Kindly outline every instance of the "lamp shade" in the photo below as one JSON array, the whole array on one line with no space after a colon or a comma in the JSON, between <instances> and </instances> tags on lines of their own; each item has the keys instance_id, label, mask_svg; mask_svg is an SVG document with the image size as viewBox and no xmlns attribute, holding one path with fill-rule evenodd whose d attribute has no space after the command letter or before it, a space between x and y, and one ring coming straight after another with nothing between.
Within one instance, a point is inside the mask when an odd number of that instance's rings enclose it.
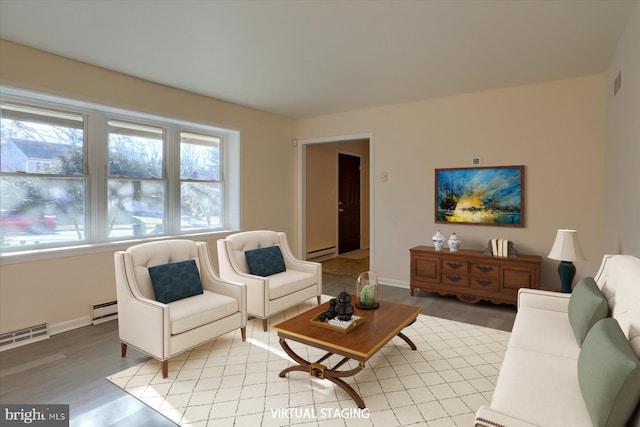
<instances>
[{"instance_id":1,"label":"lamp shade","mask_svg":"<svg viewBox=\"0 0 640 427\"><path fill-rule=\"evenodd\" d=\"M556 260L573 262L578 261L584 261L586 260L579 242L576 230L561 229L557 231L556 238L549 254L548 258Z\"/></svg>"}]
</instances>

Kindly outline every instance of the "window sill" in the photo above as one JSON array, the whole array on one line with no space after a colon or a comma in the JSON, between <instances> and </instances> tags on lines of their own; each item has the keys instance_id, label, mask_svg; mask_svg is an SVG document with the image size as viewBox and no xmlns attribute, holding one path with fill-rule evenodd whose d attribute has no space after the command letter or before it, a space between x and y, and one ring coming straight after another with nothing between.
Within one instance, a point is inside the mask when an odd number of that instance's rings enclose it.
<instances>
[{"instance_id":1,"label":"window sill","mask_svg":"<svg viewBox=\"0 0 640 427\"><path fill-rule=\"evenodd\" d=\"M152 241L158 241L174 239L187 239L196 241L216 239L224 238L236 231L231 230L221 231L157 237L142 239L134 239L122 241L91 244L85 244L74 246L68 246L60 248L37 249L26 251L7 253L0 253L0 266L9 265L41 261L62 258L74 257L84 255L103 253L111 253L121 250L125 250L130 246Z\"/></svg>"}]
</instances>

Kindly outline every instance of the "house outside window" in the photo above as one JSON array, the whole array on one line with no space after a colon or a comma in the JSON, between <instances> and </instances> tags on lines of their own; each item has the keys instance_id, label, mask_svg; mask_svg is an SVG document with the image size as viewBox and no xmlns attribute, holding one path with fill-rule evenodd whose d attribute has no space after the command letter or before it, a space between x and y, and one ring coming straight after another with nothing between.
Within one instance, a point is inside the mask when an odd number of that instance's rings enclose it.
<instances>
[{"instance_id":1,"label":"house outside window","mask_svg":"<svg viewBox=\"0 0 640 427\"><path fill-rule=\"evenodd\" d=\"M198 123L185 122L47 96L21 97L21 91L3 89L1 98L0 209L1 255L26 254L43 249L63 249L81 245L104 245L116 242L220 232L239 228L239 132Z\"/></svg>"}]
</instances>

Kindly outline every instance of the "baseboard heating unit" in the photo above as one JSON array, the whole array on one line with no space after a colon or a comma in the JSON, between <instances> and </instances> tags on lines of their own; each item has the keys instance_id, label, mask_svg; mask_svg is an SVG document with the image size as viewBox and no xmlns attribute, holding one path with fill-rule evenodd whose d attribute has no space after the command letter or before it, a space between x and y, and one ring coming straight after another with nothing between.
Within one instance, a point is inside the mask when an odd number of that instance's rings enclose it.
<instances>
[{"instance_id":1,"label":"baseboard heating unit","mask_svg":"<svg viewBox=\"0 0 640 427\"><path fill-rule=\"evenodd\" d=\"M42 324L36 325L29 327L5 333L0 335L0 351L2 351L39 341L49 338L47 323Z\"/></svg>"},{"instance_id":2,"label":"baseboard heating unit","mask_svg":"<svg viewBox=\"0 0 640 427\"><path fill-rule=\"evenodd\" d=\"M105 303L97 304L92 306L92 324L97 324L112 320L117 318L117 301L110 301Z\"/></svg>"},{"instance_id":3,"label":"baseboard heating unit","mask_svg":"<svg viewBox=\"0 0 640 427\"><path fill-rule=\"evenodd\" d=\"M335 246L331 246L333 247L328 247L307 252L307 260L310 261L318 262L335 257L337 251Z\"/></svg>"}]
</instances>

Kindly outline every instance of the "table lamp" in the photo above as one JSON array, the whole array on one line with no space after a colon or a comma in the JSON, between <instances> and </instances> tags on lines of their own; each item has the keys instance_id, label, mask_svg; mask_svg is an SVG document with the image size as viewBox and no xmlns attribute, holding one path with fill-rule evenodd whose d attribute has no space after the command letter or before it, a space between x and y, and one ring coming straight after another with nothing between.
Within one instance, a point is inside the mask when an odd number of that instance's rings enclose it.
<instances>
[{"instance_id":1,"label":"table lamp","mask_svg":"<svg viewBox=\"0 0 640 427\"><path fill-rule=\"evenodd\" d=\"M559 229L556 236L553 246L548 256L549 259L559 260L558 271L561 281L561 293L572 293L572 283L576 273L576 269L573 263L575 261L585 261L586 259L581 248L577 235L577 230Z\"/></svg>"}]
</instances>

